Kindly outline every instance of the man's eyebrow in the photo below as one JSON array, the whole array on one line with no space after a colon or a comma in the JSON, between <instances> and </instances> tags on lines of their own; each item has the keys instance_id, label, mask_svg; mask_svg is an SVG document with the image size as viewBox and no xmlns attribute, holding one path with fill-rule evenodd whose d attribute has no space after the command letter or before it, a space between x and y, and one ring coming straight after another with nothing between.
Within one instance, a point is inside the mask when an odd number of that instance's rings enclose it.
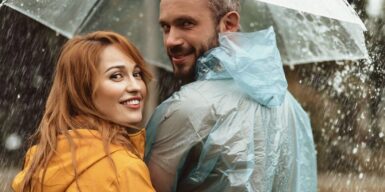
<instances>
[{"instance_id":1,"label":"man's eyebrow","mask_svg":"<svg viewBox=\"0 0 385 192\"><path fill-rule=\"evenodd\" d=\"M185 21L189 21L196 22L196 21L193 17L189 16L181 16L177 18L172 21L171 23L179 23ZM159 25L161 26L163 25L167 25L165 24L169 23L161 19L159 21Z\"/></svg>"},{"instance_id":2,"label":"man's eyebrow","mask_svg":"<svg viewBox=\"0 0 385 192\"><path fill-rule=\"evenodd\" d=\"M173 21L177 23L185 21L191 21L195 22L196 21L193 17L189 16L183 16L179 17Z\"/></svg>"},{"instance_id":3,"label":"man's eyebrow","mask_svg":"<svg viewBox=\"0 0 385 192\"><path fill-rule=\"evenodd\" d=\"M159 20L159 25L162 26L166 24L166 22L162 20Z\"/></svg>"}]
</instances>

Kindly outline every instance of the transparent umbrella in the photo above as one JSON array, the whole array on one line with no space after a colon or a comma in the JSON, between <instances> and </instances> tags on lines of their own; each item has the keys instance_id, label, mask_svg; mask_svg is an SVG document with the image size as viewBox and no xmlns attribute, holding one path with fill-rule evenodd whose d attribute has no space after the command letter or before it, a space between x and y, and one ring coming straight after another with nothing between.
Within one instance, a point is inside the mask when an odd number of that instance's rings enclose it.
<instances>
[{"instance_id":1,"label":"transparent umbrella","mask_svg":"<svg viewBox=\"0 0 385 192\"><path fill-rule=\"evenodd\" d=\"M327 61L336 60L349 60L366 59L368 56L363 33L366 29L363 23L349 4L344 0L247 0L242 1L242 26L244 31L255 31L273 25L276 31L278 44L282 57L284 63L289 65Z\"/></svg>"},{"instance_id":2,"label":"transparent umbrella","mask_svg":"<svg viewBox=\"0 0 385 192\"><path fill-rule=\"evenodd\" d=\"M134 42L144 55L147 61L152 64L166 69L171 70L171 67L165 54L163 54L161 35L157 22L158 10L157 6L158 2L151 0L3 0L2 4L32 18L54 30L67 38L72 38L74 35L99 30L112 30L124 35Z\"/></svg>"},{"instance_id":3,"label":"transparent umbrella","mask_svg":"<svg viewBox=\"0 0 385 192\"><path fill-rule=\"evenodd\" d=\"M242 0L242 26L244 31L253 31L266 28L273 25L278 36L277 40L284 64L290 65L335 60L354 60L368 57L363 34L365 27L353 9L343 0ZM3 0L3 4L24 14L42 23L63 35L69 38L77 34L97 30L112 30L125 35L136 44L150 63L171 70L170 65L161 42L162 38L157 26L158 6L158 1L150 0Z\"/></svg>"}]
</instances>

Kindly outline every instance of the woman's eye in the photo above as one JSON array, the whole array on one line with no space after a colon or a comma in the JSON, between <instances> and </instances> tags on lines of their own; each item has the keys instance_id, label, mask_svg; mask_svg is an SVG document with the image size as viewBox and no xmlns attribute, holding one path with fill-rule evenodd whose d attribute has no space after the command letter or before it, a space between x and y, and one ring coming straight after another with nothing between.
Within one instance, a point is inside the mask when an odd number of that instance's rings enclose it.
<instances>
[{"instance_id":1,"label":"woman's eye","mask_svg":"<svg viewBox=\"0 0 385 192\"><path fill-rule=\"evenodd\" d=\"M111 80L119 80L123 78L123 75L120 73L114 73L116 74L112 74L110 77Z\"/></svg>"},{"instance_id":2,"label":"woman's eye","mask_svg":"<svg viewBox=\"0 0 385 192\"><path fill-rule=\"evenodd\" d=\"M137 71L136 69L133 73L133 77L138 78L142 78L142 72L139 68Z\"/></svg>"},{"instance_id":3,"label":"woman's eye","mask_svg":"<svg viewBox=\"0 0 385 192\"><path fill-rule=\"evenodd\" d=\"M142 73L140 72L135 72L134 71L133 76L137 78L141 78L142 77Z\"/></svg>"}]
</instances>

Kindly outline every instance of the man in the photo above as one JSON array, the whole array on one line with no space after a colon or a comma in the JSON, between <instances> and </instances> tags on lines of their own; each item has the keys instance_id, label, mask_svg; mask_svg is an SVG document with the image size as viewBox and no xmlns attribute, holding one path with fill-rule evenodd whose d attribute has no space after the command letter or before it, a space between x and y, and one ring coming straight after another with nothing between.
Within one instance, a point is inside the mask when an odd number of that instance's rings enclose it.
<instances>
[{"instance_id":1,"label":"man","mask_svg":"<svg viewBox=\"0 0 385 192\"><path fill-rule=\"evenodd\" d=\"M286 90L287 85L284 76L272 29L250 35L234 33L240 30L239 0L161 0L159 21L163 31L164 44L173 66L174 72L182 86L180 91L175 92L173 96L161 104L154 113L147 127L147 135L146 158L150 171L153 184L157 191L305 191L316 191L316 167L315 152L309 120L306 114L295 100ZM236 66L246 69L241 72L237 71Z\"/></svg>"}]
</instances>

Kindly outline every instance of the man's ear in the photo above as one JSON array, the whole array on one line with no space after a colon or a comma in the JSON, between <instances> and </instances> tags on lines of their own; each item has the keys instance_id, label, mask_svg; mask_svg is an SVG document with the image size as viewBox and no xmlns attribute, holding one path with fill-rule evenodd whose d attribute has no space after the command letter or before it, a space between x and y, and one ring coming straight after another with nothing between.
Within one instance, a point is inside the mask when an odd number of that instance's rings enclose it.
<instances>
[{"instance_id":1,"label":"man's ear","mask_svg":"<svg viewBox=\"0 0 385 192\"><path fill-rule=\"evenodd\" d=\"M220 32L234 32L239 31L240 27L240 17L239 13L235 11L230 11L232 12L229 12L222 17L220 21Z\"/></svg>"}]
</instances>

